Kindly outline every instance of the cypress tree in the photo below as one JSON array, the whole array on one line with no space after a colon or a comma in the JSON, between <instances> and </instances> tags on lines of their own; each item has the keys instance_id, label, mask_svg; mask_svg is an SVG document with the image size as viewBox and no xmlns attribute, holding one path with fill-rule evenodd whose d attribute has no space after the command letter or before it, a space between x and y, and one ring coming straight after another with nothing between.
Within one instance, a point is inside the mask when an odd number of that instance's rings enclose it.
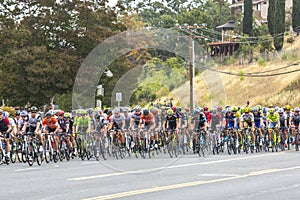
<instances>
[{"instance_id":1,"label":"cypress tree","mask_svg":"<svg viewBox=\"0 0 300 200\"><path fill-rule=\"evenodd\" d=\"M274 19L275 15L275 6L276 0L271 0L270 2L269 0L268 14L267 18L268 24L269 33L273 36L274 35L274 31L275 27L274 28L275 23Z\"/></svg>"},{"instance_id":2,"label":"cypress tree","mask_svg":"<svg viewBox=\"0 0 300 200\"><path fill-rule=\"evenodd\" d=\"M277 51L279 51L282 49L284 40L285 24L285 0L274 0L275 2L275 11L274 20L273 22L275 23L274 30L274 46Z\"/></svg>"},{"instance_id":3,"label":"cypress tree","mask_svg":"<svg viewBox=\"0 0 300 200\"><path fill-rule=\"evenodd\" d=\"M243 26L243 33L248 35L251 36L252 36L253 30L253 15L252 0L245 0L244 3L244 9Z\"/></svg>"},{"instance_id":4,"label":"cypress tree","mask_svg":"<svg viewBox=\"0 0 300 200\"><path fill-rule=\"evenodd\" d=\"M299 36L300 32L300 1L298 0L293 0L293 4L292 17L292 21L293 29Z\"/></svg>"}]
</instances>

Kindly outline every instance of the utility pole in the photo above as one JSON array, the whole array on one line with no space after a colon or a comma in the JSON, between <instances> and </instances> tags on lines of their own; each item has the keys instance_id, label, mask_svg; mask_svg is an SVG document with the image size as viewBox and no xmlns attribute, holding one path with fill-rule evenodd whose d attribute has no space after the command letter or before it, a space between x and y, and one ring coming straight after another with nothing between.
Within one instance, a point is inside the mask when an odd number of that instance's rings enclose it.
<instances>
[{"instance_id":1,"label":"utility pole","mask_svg":"<svg viewBox=\"0 0 300 200\"><path fill-rule=\"evenodd\" d=\"M194 64L195 66L195 60L194 43L194 39L197 38L204 38L201 36L194 36L193 30L205 28L206 24L201 25L203 26L197 26L199 25L195 24L192 26L185 24L182 26L181 26L177 24L176 27L180 29L184 29L188 30L189 38L189 53L190 61L189 65L190 89L190 111L192 112L194 108L194 85L195 69Z\"/></svg>"}]
</instances>

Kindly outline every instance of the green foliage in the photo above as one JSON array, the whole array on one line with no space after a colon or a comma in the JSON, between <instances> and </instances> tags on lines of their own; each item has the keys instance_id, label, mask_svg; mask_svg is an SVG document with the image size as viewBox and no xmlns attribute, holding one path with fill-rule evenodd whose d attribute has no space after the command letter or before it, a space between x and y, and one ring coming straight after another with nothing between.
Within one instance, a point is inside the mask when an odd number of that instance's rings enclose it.
<instances>
[{"instance_id":1,"label":"green foliage","mask_svg":"<svg viewBox=\"0 0 300 200\"><path fill-rule=\"evenodd\" d=\"M274 46L277 51L279 51L282 49L284 40L285 24L285 0L275 0L276 4L275 5L275 11L274 21L276 22L274 30Z\"/></svg>"},{"instance_id":2,"label":"green foliage","mask_svg":"<svg viewBox=\"0 0 300 200\"><path fill-rule=\"evenodd\" d=\"M76 74L79 68L81 63L93 48L108 37L118 32L126 29L126 27L118 21L117 14L114 10L106 5L107 1L82 1L78 0L70 1L40 1L27 1L15 0L1 2L2 9L0 20L0 83L1 91L0 98L9 99L11 105L16 106L28 104L39 106L49 103L54 96L58 96L69 95L72 90ZM18 9L17 5L22 3L24 5L23 9ZM61 107L68 107L65 102L61 102ZM128 70L128 65L122 64L123 69ZM119 70L121 74L125 70ZM17 9L11 9L12 6ZM117 70L114 74L118 74Z\"/></svg>"},{"instance_id":3,"label":"green foliage","mask_svg":"<svg viewBox=\"0 0 300 200\"><path fill-rule=\"evenodd\" d=\"M239 73L240 82L241 81L245 80L244 79L244 75L245 73L241 70Z\"/></svg>"},{"instance_id":4,"label":"green foliage","mask_svg":"<svg viewBox=\"0 0 300 200\"><path fill-rule=\"evenodd\" d=\"M245 0L244 3L244 9L243 26L243 33L248 35L251 36L252 36L253 32L253 15L252 0Z\"/></svg>"},{"instance_id":5,"label":"green foliage","mask_svg":"<svg viewBox=\"0 0 300 200\"><path fill-rule=\"evenodd\" d=\"M266 60L262 59L261 58L258 62L259 67L260 66L264 66L262 67L266 66L267 62L266 64Z\"/></svg>"},{"instance_id":6,"label":"green foliage","mask_svg":"<svg viewBox=\"0 0 300 200\"><path fill-rule=\"evenodd\" d=\"M275 16L276 12L275 13L276 5L276 1L278 0L272 0L274 1L269 1L268 11L267 22L268 20L268 25L269 33L273 36L275 33L275 24L276 24L275 20Z\"/></svg>"},{"instance_id":7,"label":"green foliage","mask_svg":"<svg viewBox=\"0 0 300 200\"><path fill-rule=\"evenodd\" d=\"M300 9L300 1L298 0L293 0L293 4L292 17L292 22L293 30L299 34L300 32L300 11L299 13Z\"/></svg>"},{"instance_id":8,"label":"green foliage","mask_svg":"<svg viewBox=\"0 0 300 200\"><path fill-rule=\"evenodd\" d=\"M281 56L281 60L284 61L288 60L288 54L284 54Z\"/></svg>"}]
</instances>

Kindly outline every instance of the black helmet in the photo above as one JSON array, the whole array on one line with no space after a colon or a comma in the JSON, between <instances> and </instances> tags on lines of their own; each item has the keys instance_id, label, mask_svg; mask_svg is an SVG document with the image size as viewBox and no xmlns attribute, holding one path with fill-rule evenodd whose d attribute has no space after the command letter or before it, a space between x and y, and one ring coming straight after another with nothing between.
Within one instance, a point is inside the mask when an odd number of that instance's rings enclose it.
<instances>
[{"instance_id":1,"label":"black helmet","mask_svg":"<svg viewBox=\"0 0 300 200\"><path fill-rule=\"evenodd\" d=\"M150 113L148 109L144 109L143 112L143 114L147 116L148 114L149 116L149 112Z\"/></svg>"},{"instance_id":2,"label":"black helmet","mask_svg":"<svg viewBox=\"0 0 300 200\"><path fill-rule=\"evenodd\" d=\"M48 111L45 115L45 117L47 117L52 116L52 112Z\"/></svg>"},{"instance_id":3,"label":"black helmet","mask_svg":"<svg viewBox=\"0 0 300 200\"><path fill-rule=\"evenodd\" d=\"M15 115L20 115L20 110L16 110L15 113Z\"/></svg>"},{"instance_id":4,"label":"black helmet","mask_svg":"<svg viewBox=\"0 0 300 200\"><path fill-rule=\"evenodd\" d=\"M97 111L94 116L96 120L97 119L100 119L100 115Z\"/></svg>"},{"instance_id":5,"label":"black helmet","mask_svg":"<svg viewBox=\"0 0 300 200\"><path fill-rule=\"evenodd\" d=\"M33 111L38 111L38 108L34 106L32 106L30 110Z\"/></svg>"}]
</instances>

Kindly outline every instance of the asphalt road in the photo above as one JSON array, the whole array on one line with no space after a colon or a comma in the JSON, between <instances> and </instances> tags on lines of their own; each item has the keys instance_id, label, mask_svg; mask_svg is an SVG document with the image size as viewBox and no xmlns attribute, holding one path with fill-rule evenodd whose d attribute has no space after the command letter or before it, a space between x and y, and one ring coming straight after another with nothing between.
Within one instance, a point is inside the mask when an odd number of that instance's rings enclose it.
<instances>
[{"instance_id":1,"label":"asphalt road","mask_svg":"<svg viewBox=\"0 0 300 200\"><path fill-rule=\"evenodd\" d=\"M28 199L32 200L39 199L49 200L54 199L141 199L145 200L162 199L229 199L233 200L240 199L298 199L300 195L300 152L289 151L274 153L245 154L233 155L209 155L203 159L195 155L186 155L177 159L162 155L154 159L138 159L132 158L121 160L110 159L103 162L91 161L82 161L78 159L50 164L43 163L40 167L35 163L33 167L20 163L0 166L0 199Z\"/></svg>"}]
</instances>

